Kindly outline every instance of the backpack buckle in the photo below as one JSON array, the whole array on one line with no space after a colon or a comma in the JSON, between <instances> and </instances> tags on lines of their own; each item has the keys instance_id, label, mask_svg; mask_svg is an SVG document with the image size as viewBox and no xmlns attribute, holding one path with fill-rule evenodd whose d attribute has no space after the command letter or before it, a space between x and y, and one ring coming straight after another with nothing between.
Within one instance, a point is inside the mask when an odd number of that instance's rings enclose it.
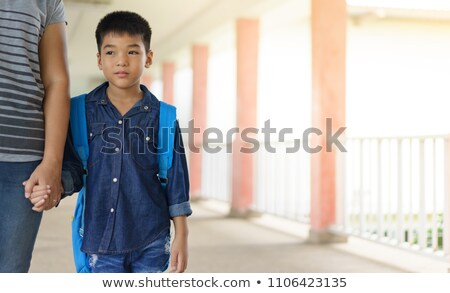
<instances>
[{"instance_id":1,"label":"backpack buckle","mask_svg":"<svg viewBox=\"0 0 450 293\"><path fill-rule=\"evenodd\" d=\"M168 182L168 178L164 178L159 176L159 175L158 173L158 178L161 184L162 184L166 185Z\"/></svg>"}]
</instances>

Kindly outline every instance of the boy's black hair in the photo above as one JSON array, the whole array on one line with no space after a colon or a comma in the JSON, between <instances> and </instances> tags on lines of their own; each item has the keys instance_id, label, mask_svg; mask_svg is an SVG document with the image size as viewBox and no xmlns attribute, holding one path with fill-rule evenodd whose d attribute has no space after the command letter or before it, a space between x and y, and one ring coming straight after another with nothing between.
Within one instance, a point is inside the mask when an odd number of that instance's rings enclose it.
<instances>
[{"instance_id":1,"label":"boy's black hair","mask_svg":"<svg viewBox=\"0 0 450 293\"><path fill-rule=\"evenodd\" d=\"M101 19L97 26L95 34L96 39L97 43L98 51L100 53L103 40L104 36L110 33L116 33L121 34L125 33L131 36L135 36L137 35L141 36L143 42L147 52L150 48L150 44L152 31L147 21L137 13L126 11L116 11L106 15L106 16Z\"/></svg>"}]
</instances>

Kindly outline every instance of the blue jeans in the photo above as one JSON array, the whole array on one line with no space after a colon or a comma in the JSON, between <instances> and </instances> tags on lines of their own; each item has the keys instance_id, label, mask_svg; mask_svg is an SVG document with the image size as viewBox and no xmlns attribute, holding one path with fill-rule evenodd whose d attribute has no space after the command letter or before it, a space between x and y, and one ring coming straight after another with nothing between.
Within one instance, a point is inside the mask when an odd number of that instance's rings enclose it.
<instances>
[{"instance_id":1,"label":"blue jeans","mask_svg":"<svg viewBox=\"0 0 450 293\"><path fill-rule=\"evenodd\" d=\"M90 255L89 262L93 273L159 273L163 272L168 268L170 255L170 231L168 228L155 240L141 250L135 251L129 253L112 255L98 254L94 254Z\"/></svg>"},{"instance_id":2,"label":"blue jeans","mask_svg":"<svg viewBox=\"0 0 450 293\"><path fill-rule=\"evenodd\" d=\"M29 270L33 249L41 220L42 214L32 210L32 205L29 200L25 198L22 182L28 179L31 174L41 161L33 162L0 162L0 198L1 202L0 207L0 272L25 273Z\"/></svg>"}]
</instances>

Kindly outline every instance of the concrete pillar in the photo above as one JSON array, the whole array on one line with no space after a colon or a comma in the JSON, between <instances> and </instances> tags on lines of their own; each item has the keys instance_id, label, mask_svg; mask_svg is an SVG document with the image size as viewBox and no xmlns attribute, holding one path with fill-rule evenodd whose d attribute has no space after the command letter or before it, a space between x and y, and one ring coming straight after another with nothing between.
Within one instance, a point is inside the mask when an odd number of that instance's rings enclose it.
<instances>
[{"instance_id":1,"label":"concrete pillar","mask_svg":"<svg viewBox=\"0 0 450 293\"><path fill-rule=\"evenodd\" d=\"M347 16L345 0L312 0L311 5L312 64L312 125L324 132L320 136L312 134L311 146L323 146L322 150L311 157L311 221L310 240L315 243L342 241L341 237L329 233L328 227L335 223L336 195L336 149L331 152L326 152L326 118L332 118L332 133L336 132L340 127L345 127L345 96L346 28Z\"/></svg>"},{"instance_id":2,"label":"concrete pillar","mask_svg":"<svg viewBox=\"0 0 450 293\"><path fill-rule=\"evenodd\" d=\"M259 19L239 19L236 23L237 74L237 123L240 133L246 128L257 126L256 116L257 104L257 87L258 65L259 35ZM247 216L253 201L254 183L253 179L254 171L254 154L241 152L241 147L248 147L238 134L233 141L233 163L232 192L231 209L230 214L233 216Z\"/></svg>"},{"instance_id":3,"label":"concrete pillar","mask_svg":"<svg viewBox=\"0 0 450 293\"><path fill-rule=\"evenodd\" d=\"M189 165L190 171L190 186L191 190L190 192L193 199L201 194L202 162L202 155L203 133L207 126L207 79L208 57L208 46L204 45L194 45L192 49L192 59L193 81L193 112L194 126L200 129L200 133L194 136L194 144L201 152L190 152L190 161Z\"/></svg>"},{"instance_id":4,"label":"concrete pillar","mask_svg":"<svg viewBox=\"0 0 450 293\"><path fill-rule=\"evenodd\" d=\"M174 102L174 84L175 64L171 62L169 63L164 63L163 66L163 101L169 104L173 104Z\"/></svg>"}]
</instances>

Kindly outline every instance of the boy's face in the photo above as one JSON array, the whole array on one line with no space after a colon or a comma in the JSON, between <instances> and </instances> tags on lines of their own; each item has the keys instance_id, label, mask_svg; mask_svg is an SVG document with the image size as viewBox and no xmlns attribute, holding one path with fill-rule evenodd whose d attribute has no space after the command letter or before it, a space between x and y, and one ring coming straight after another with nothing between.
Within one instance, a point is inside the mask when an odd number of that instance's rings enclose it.
<instances>
[{"instance_id":1,"label":"boy's face","mask_svg":"<svg viewBox=\"0 0 450 293\"><path fill-rule=\"evenodd\" d=\"M109 33L104 36L100 53L97 54L99 70L102 70L105 77L109 82L109 86L124 90L132 88L136 86L139 87L140 81L144 68L148 68L152 62L153 52L151 51L146 52L145 47L141 38L139 35L133 36L126 34Z\"/></svg>"}]
</instances>

